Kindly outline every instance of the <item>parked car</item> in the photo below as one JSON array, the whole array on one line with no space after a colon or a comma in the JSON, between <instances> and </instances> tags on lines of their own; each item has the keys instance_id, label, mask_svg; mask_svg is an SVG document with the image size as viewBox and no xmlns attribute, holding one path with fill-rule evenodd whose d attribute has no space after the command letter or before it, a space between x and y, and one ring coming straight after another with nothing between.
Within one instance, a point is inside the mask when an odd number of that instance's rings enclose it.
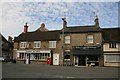
<instances>
[{"instance_id":1,"label":"parked car","mask_svg":"<svg viewBox=\"0 0 120 80\"><path fill-rule=\"evenodd\" d=\"M0 60L1 62L5 60L4 59L3 57L0 57Z\"/></svg>"},{"instance_id":2,"label":"parked car","mask_svg":"<svg viewBox=\"0 0 120 80\"><path fill-rule=\"evenodd\" d=\"M11 60L10 56L6 56L2 57L5 59L1 62L11 62Z\"/></svg>"}]
</instances>

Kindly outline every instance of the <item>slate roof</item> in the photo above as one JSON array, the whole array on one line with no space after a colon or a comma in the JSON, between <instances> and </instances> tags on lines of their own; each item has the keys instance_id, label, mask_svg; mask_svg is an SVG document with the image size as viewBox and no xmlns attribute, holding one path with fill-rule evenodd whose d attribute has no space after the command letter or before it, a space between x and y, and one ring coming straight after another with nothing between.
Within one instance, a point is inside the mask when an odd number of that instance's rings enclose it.
<instances>
[{"instance_id":1,"label":"slate roof","mask_svg":"<svg viewBox=\"0 0 120 80\"><path fill-rule=\"evenodd\" d=\"M50 41L51 39L51 41L55 40L59 40L60 39L59 35L61 31L60 30L57 30L53 31L36 31L32 32L22 33L17 37L15 37L14 41Z\"/></svg>"},{"instance_id":2,"label":"slate roof","mask_svg":"<svg viewBox=\"0 0 120 80\"><path fill-rule=\"evenodd\" d=\"M120 44L120 27L118 28L102 28L103 41L106 42L119 42Z\"/></svg>"},{"instance_id":3,"label":"slate roof","mask_svg":"<svg viewBox=\"0 0 120 80\"><path fill-rule=\"evenodd\" d=\"M77 26L67 27L65 31L65 33L80 33L93 32L101 32L102 31L100 27L97 28L95 25L90 25L92 26Z\"/></svg>"}]
</instances>

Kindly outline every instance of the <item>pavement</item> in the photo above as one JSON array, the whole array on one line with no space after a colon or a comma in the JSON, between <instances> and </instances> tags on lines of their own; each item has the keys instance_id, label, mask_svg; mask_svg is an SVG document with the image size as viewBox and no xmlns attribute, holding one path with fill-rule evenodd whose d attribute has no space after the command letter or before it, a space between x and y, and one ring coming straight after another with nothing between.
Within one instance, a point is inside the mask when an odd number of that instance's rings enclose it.
<instances>
[{"instance_id":1,"label":"pavement","mask_svg":"<svg viewBox=\"0 0 120 80\"><path fill-rule=\"evenodd\" d=\"M5 78L116 78L120 80L119 76L120 68L108 67L84 67L80 66L82 67L68 66L57 66L49 65L33 64L19 64L15 63L17 64L11 63L3 63L2 66L2 77Z\"/></svg>"}]
</instances>

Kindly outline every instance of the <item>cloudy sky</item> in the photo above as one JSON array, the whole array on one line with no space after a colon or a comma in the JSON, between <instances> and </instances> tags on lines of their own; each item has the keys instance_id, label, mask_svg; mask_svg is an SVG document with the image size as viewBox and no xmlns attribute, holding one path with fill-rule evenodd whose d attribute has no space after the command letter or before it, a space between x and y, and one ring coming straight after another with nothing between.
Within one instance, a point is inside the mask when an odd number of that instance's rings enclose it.
<instances>
[{"instance_id":1,"label":"cloudy sky","mask_svg":"<svg viewBox=\"0 0 120 80\"><path fill-rule=\"evenodd\" d=\"M41 22L46 24L46 28L51 30L56 29L61 29L62 27L62 17L66 16L68 24L68 26L76 26L93 25L94 23L95 16L98 15L99 19L99 23L101 28L119 27L118 26L118 4L117 0L115 1L117 2L80 2L78 1L74 2L71 0L69 1L71 2L52 2L48 1L44 2L35 2L31 1L29 2L24 0L22 1L17 2L17 0L16 1L16 2L4 0L4 2L2 2L1 6L0 6L2 10L1 9L2 15L1 14L2 20L2 25L1 32L6 38L9 36L13 36L11 37L18 36L21 32L22 34L25 22L27 22L29 26L29 31L33 31L40 27Z\"/></svg>"}]
</instances>

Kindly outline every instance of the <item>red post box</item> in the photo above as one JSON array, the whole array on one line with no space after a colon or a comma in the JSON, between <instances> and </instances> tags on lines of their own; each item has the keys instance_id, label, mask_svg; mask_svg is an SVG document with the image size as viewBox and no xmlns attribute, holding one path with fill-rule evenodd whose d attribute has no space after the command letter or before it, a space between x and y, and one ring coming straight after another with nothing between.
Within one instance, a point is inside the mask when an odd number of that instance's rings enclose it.
<instances>
[{"instance_id":1,"label":"red post box","mask_svg":"<svg viewBox=\"0 0 120 80\"><path fill-rule=\"evenodd\" d=\"M50 65L50 57L48 57L47 60L47 64Z\"/></svg>"}]
</instances>

